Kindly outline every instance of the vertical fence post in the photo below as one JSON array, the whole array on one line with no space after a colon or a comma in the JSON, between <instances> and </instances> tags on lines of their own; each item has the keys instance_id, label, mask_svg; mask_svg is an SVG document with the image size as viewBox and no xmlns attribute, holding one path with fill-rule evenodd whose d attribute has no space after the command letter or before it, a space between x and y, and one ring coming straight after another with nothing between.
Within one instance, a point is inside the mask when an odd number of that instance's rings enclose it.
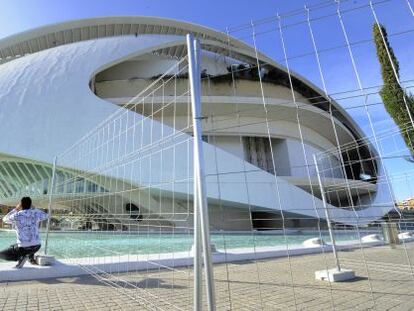
<instances>
[{"instance_id":1,"label":"vertical fence post","mask_svg":"<svg viewBox=\"0 0 414 311\"><path fill-rule=\"evenodd\" d=\"M47 255L48 246L48 242L50 227L51 218L52 214L52 203L55 179L56 172L57 156L55 156L53 162L52 173L49 190L48 195L48 216L46 230L45 246L44 250L44 254Z\"/></svg>"},{"instance_id":2,"label":"vertical fence post","mask_svg":"<svg viewBox=\"0 0 414 311\"><path fill-rule=\"evenodd\" d=\"M341 270L340 264L336 248L336 243L334 235L332 228L329 211L327 205L324 189L321 178L316 155L314 154L313 156L318 180L319 186L321 192L321 196L325 213L326 221L327 221L328 229L332 244L332 249L336 263L337 269L338 271L342 271Z\"/></svg>"},{"instance_id":3,"label":"vertical fence post","mask_svg":"<svg viewBox=\"0 0 414 311\"><path fill-rule=\"evenodd\" d=\"M197 173L194 167L194 204L194 221L193 219L194 235L193 251L194 261L194 310L197 311L202 310L202 260L201 262L202 256L201 247L202 247L199 210L197 207L198 203L198 190L197 183L195 182L198 178ZM195 153L194 156L195 159Z\"/></svg>"},{"instance_id":4,"label":"vertical fence post","mask_svg":"<svg viewBox=\"0 0 414 311\"><path fill-rule=\"evenodd\" d=\"M202 263L201 259L202 254L201 249L202 246L201 241L200 214L198 206L199 190L197 180L199 179L198 174L197 161L194 161L197 157L195 145L193 147L193 206L194 212L193 226L194 238L193 246L194 270L194 307L193 305L195 311L202 310ZM193 70L197 70L197 65L193 66L193 64L190 60L190 54L194 52L193 50L193 38L187 35L188 62L189 64L189 74L190 82L193 77ZM191 91L191 95L193 96L194 91ZM194 107L192 110L194 111ZM193 97L192 100L193 103Z\"/></svg>"},{"instance_id":5,"label":"vertical fence post","mask_svg":"<svg viewBox=\"0 0 414 311\"><path fill-rule=\"evenodd\" d=\"M201 113L201 82L200 59L200 44L198 40L194 39L192 35L188 33L187 38L188 59L189 67L189 76L191 92L191 98L194 136L193 139L194 157L193 161L195 182L194 189L194 211L195 215L194 232L194 259L195 268L194 283L195 289L194 304L195 310L201 310L201 273L195 270L199 268L199 259L195 258L200 255L199 242L202 241L203 256L208 306L211 311L215 310L215 295L211 248L209 227L208 210L204 171L204 160L202 140ZM201 240L199 237L201 232Z\"/></svg>"}]
</instances>

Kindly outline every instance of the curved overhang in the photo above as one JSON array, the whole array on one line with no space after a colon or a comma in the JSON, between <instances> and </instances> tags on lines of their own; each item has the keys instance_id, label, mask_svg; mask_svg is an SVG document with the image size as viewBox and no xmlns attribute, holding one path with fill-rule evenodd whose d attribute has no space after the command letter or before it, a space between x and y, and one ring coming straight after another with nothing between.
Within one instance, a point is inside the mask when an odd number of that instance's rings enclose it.
<instances>
[{"instance_id":1,"label":"curved overhang","mask_svg":"<svg viewBox=\"0 0 414 311\"><path fill-rule=\"evenodd\" d=\"M332 150L336 145L334 132L328 130L332 128L332 124L329 113L315 107L298 101L299 108L293 103L279 99L271 98L265 98L267 106L267 113L259 108L263 106L263 99L258 97L228 96L210 96L202 96L202 102L207 104L205 114L208 115L208 111L216 107L224 108L228 105L230 112L232 107L237 103L240 107L244 106L250 108L246 109L240 108L238 115L242 118L259 118L258 122L263 123L262 118L266 117L269 122L285 121L294 124L297 122L297 109L300 109L301 124L308 129L312 129L316 133L320 132L330 143L329 145L313 144L316 146L325 150ZM174 102L176 105L175 111L177 114L186 113L187 109L188 101L187 97L182 97L175 99L171 96L154 96L151 103L155 109L160 109L165 101L170 102ZM133 105L134 111L147 115L145 111L141 110L142 106L135 103L142 101L140 97L132 98L126 97L124 98L106 98L104 99L116 105L127 108ZM338 120L334 118L334 123L336 127L339 141L343 144L349 144L355 141L354 135L350 132L348 128ZM213 133L230 134L235 129L226 124L222 131L218 124L211 128L208 118L204 125L204 131ZM272 137L295 138L299 138L297 128L293 131L289 130L291 135L285 135L284 128L275 127L274 130L278 133L271 133ZM236 135L241 131L240 127L254 125L255 123L245 123L239 120ZM254 133L255 136L261 136L261 133ZM168 122L165 114L164 116L164 122ZM307 140L308 144L313 141ZM168 125L173 126L173 124Z\"/></svg>"}]
</instances>

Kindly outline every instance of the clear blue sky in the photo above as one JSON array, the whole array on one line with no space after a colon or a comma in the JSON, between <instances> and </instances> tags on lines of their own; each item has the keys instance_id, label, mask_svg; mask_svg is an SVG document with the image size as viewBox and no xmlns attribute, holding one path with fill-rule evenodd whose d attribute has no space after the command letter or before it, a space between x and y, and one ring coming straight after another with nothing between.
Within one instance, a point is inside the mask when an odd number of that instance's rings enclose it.
<instances>
[{"instance_id":1,"label":"clear blue sky","mask_svg":"<svg viewBox=\"0 0 414 311\"><path fill-rule=\"evenodd\" d=\"M49 0L0 0L2 7L0 11L0 38L41 26L68 20L100 16L135 15L166 17L197 23L219 30L248 23L252 20L256 20L302 8L305 4L312 5L328 1L318 0L211 0L206 1L194 0L69 0L65 1ZM320 55L329 93L347 92L358 88L347 49L345 47L329 50L345 43L338 19L335 15L335 6L312 12L313 17L333 14L333 16L314 21L313 25L318 48L322 51ZM408 9L406 0L391 0L376 6L380 20L386 27L389 33L394 35L389 38L392 46L400 62L401 77L407 87L414 86L414 63L413 59L414 43L414 18ZM292 58L289 63L291 69L306 77L318 86L322 86L317 67L315 56L311 54L303 57L296 57L313 51L307 24L300 23L296 26L287 28L284 32L288 57ZM382 84L373 43L368 41L352 47L363 87L371 87ZM374 17L368 7L343 14L351 43L372 39L371 32ZM284 65L280 37L274 21L260 26L256 29L258 33L257 44L260 49ZM368 108L379 132L389 130L395 126L380 104ZM391 174L414 170L414 165L400 159L387 161L387 167ZM363 108L348 110L368 136L372 134L367 123L367 117ZM348 99L342 99L345 95L332 95L346 108L363 105L365 97L355 97ZM414 180L411 188L407 182L395 187L397 196L401 198L414 195ZM343 3L344 10L366 5L368 0L350 0ZM284 24L293 24L304 20L305 12L282 20ZM233 34L251 44L251 28ZM376 93L367 97L370 104L382 101ZM384 153L394 148L392 143L386 143ZM399 147L401 154L409 152ZM401 146L401 140L397 137L397 144Z\"/></svg>"},{"instance_id":2,"label":"clear blue sky","mask_svg":"<svg viewBox=\"0 0 414 311\"><path fill-rule=\"evenodd\" d=\"M274 15L278 12L286 12L304 6L304 0L257 0L253 1L247 0L211 0L207 1L191 0L82 0L57 1L53 0L1 0L2 9L0 13L1 26L0 37L2 37L31 28L43 25L72 19L99 16L126 15L139 15L165 17L173 18L202 24L218 29L223 29L228 26L241 24L247 22L251 19L256 19ZM321 0L310 0L305 3L317 3Z\"/></svg>"}]
</instances>

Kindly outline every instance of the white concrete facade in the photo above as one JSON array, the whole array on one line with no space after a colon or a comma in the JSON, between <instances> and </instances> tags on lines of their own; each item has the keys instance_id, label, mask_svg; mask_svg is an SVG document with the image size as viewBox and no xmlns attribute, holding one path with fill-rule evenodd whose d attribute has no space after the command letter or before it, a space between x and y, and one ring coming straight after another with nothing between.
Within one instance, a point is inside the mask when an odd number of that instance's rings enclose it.
<instances>
[{"instance_id":1,"label":"white concrete facade","mask_svg":"<svg viewBox=\"0 0 414 311\"><path fill-rule=\"evenodd\" d=\"M0 131L3 135L0 145L0 162L4 164L0 172L0 203L9 204L22 192L16 191L24 185L31 185L48 178L53 157L68 149L104 119L122 109L122 105L185 55L185 34L192 31L199 36L203 47L202 69L209 75L227 74L224 50L226 39L222 34L199 26L168 20L131 17L74 21L38 29L0 41L0 51L14 50L16 45L32 50L4 58L0 68ZM272 158L276 172L259 167L261 148L266 158L266 147L254 147L255 155L245 154L251 144L263 144L267 136L264 113L260 112L263 102L257 80L238 80L233 87L227 82L208 84L203 82L203 114L218 116L213 120L208 118L203 125L207 140L204 144L208 195L212 213L212 227L216 229L235 230L253 229L247 220L233 225L223 224L220 219L221 207L236 218L256 210L278 213L282 211L307 218L324 218L322 201L308 189L316 185L316 174L313 165L313 154L335 147L336 143L329 114L312 103L297 91L297 99L301 104L302 129L306 158L304 156L290 91L287 87L265 82L264 89L270 117L269 126L273 150ZM391 201L387 187L348 178L351 186L367 194L361 198L366 208L355 211L330 206L333 221L350 224L365 224L380 218L393 207L382 203ZM163 208L180 210L170 199L171 193L184 197L192 193L192 186L188 182L175 184L174 189L162 185L161 179L172 175L172 167L184 177L191 175L192 165L188 150L177 149L181 162L172 163L171 157L165 157L156 165L143 166L147 169L134 176L134 167L129 167L135 186L145 185L147 174L153 179L160 175L158 190L165 195ZM361 139L361 130L338 105L335 110L342 117L334 119L341 145ZM188 120L183 100L175 115L166 115L161 119L155 118L153 125L156 131L173 131L173 126L179 127ZM252 48L234 39L231 44L235 54L231 59L236 63L252 62L254 53ZM75 168L63 160L59 164L61 171L70 174L71 169L91 170L90 164L79 162ZM234 111L238 107L238 118L227 120L223 128L216 128L221 115ZM342 170L335 170L325 176L333 181L346 179ZM105 174L108 179L122 180L121 172L108 170ZM98 35L102 25L112 25L112 35ZM284 69L261 53L259 59L280 70ZM319 89L303 78L296 76L310 89L322 95ZM134 111L126 111L131 118L143 118ZM108 185L95 180L97 186L113 191ZM184 89L188 79L182 78L177 87ZM383 175L381 163L376 163L378 177ZM178 144L176 140L164 143L164 148ZM39 202L45 201L45 193L38 193ZM338 158L333 156L328 162L340 164ZM32 40L40 42L35 50ZM84 37L75 35L79 28ZM180 138L186 141L191 132ZM150 24L155 28L140 27ZM63 40L57 42L61 32ZM148 202L155 199L149 195Z\"/></svg>"}]
</instances>

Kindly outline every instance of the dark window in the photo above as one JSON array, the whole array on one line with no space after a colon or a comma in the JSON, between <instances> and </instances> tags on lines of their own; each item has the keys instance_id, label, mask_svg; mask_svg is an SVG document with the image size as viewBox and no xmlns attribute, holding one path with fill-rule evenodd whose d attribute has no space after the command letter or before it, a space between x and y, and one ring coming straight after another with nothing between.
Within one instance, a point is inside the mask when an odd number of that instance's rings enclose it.
<instances>
[{"instance_id":1,"label":"dark window","mask_svg":"<svg viewBox=\"0 0 414 311\"><path fill-rule=\"evenodd\" d=\"M273 162L271 150L270 143L269 139L265 137L243 137L245 157L248 162L268 172L273 173L274 171L273 166Z\"/></svg>"},{"instance_id":2,"label":"dark window","mask_svg":"<svg viewBox=\"0 0 414 311\"><path fill-rule=\"evenodd\" d=\"M125 206L126 211L130 213L130 218L135 220L140 221L144 218L142 217L144 216L140 215L140 208L134 204L132 203L127 203Z\"/></svg>"}]
</instances>

